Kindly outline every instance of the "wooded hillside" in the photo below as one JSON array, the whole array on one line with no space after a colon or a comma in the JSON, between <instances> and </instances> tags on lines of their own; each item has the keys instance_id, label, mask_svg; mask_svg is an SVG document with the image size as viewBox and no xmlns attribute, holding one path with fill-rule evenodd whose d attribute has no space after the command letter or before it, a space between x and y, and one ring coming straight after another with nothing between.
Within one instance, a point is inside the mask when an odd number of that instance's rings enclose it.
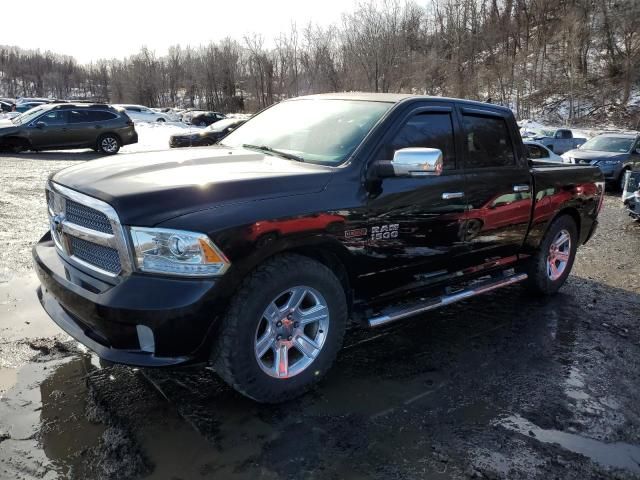
<instances>
[{"instance_id":1,"label":"wooded hillside","mask_svg":"<svg viewBox=\"0 0 640 480\"><path fill-rule=\"evenodd\" d=\"M26 51L16 47L0 46L0 96L54 96L60 98L85 98L121 103L140 103L152 106L193 106L222 111L254 111L283 98L316 92L347 91L409 92L487 100L512 107L519 119L533 117L578 124L608 121L630 128L638 128L640 61L640 0L431 0L425 3L392 0L363 3L342 18L342 23L330 26L294 25L273 41L254 33L201 46L173 46L163 57L146 48L129 58L104 60L81 66L73 58L49 52Z\"/></svg>"}]
</instances>

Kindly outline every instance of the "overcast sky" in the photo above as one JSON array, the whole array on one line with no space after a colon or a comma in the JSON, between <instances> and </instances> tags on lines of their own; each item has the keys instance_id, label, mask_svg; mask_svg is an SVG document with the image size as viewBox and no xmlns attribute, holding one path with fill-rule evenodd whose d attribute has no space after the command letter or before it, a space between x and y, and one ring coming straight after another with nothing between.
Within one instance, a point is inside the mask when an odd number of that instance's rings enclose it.
<instances>
[{"instance_id":1,"label":"overcast sky","mask_svg":"<svg viewBox=\"0 0 640 480\"><path fill-rule=\"evenodd\" d=\"M310 21L324 25L339 22L342 13L355 7L357 0L164 0L110 0L106 2L90 0L3 0L0 27L0 44L15 45L23 48L47 50L74 56L79 62L84 63L101 58L122 57L137 52L143 44L163 55L170 45L176 44L197 46L229 36L239 39L247 32L260 32L268 40L289 29L292 20L296 22L299 29Z\"/></svg>"}]
</instances>

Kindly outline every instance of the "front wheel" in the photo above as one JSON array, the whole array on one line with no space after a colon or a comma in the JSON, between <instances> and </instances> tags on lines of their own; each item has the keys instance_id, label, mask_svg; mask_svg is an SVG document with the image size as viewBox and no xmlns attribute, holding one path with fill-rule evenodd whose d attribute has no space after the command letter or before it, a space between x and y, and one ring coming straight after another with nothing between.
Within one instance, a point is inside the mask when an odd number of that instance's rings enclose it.
<instances>
[{"instance_id":1,"label":"front wheel","mask_svg":"<svg viewBox=\"0 0 640 480\"><path fill-rule=\"evenodd\" d=\"M537 294L548 295L555 294L565 282L572 268L577 248L578 238L577 228L574 219L567 215L562 215L553 221L546 233L537 252L529 260L527 286L530 291Z\"/></svg>"},{"instance_id":2,"label":"front wheel","mask_svg":"<svg viewBox=\"0 0 640 480\"><path fill-rule=\"evenodd\" d=\"M321 379L331 366L342 344L347 318L346 296L342 285L331 270L322 264L304 256L289 254L273 258L257 268L245 281L231 302L229 308L220 325L221 329L212 353L212 362L217 373L237 391L259 402L276 403L293 398L305 392Z\"/></svg>"}]
</instances>

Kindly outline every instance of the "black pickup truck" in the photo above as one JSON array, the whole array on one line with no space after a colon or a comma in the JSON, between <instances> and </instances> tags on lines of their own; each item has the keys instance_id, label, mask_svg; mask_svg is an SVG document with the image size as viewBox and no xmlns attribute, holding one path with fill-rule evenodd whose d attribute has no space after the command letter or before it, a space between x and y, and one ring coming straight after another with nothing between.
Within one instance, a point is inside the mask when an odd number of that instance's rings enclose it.
<instances>
[{"instance_id":1,"label":"black pickup truck","mask_svg":"<svg viewBox=\"0 0 640 480\"><path fill-rule=\"evenodd\" d=\"M604 194L603 175L597 167L532 162L528 158L510 109L464 100L388 94L331 94L290 99L264 110L212 147L145 153L92 161L53 174L45 187L51 228L33 249L33 257L42 286L37 291L43 307L59 326L108 361L147 367L173 366L206 361L234 388L259 402L279 402L306 391L328 371L341 346L348 319L372 328L519 282L537 294L555 294L570 273L577 248L594 234Z\"/></svg>"}]
</instances>

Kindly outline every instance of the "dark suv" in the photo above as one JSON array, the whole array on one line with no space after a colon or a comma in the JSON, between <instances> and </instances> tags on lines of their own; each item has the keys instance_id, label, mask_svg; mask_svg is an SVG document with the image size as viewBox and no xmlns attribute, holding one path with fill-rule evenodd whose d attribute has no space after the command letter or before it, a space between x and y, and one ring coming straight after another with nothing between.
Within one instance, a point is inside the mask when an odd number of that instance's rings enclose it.
<instances>
[{"instance_id":1,"label":"dark suv","mask_svg":"<svg viewBox=\"0 0 640 480\"><path fill-rule=\"evenodd\" d=\"M22 150L34 150L90 148L105 154L116 154L122 146L138 142L138 136L133 123L123 110L104 104L47 104L30 110L12 119L11 123L0 126L0 148L18 152Z\"/></svg>"}]
</instances>

